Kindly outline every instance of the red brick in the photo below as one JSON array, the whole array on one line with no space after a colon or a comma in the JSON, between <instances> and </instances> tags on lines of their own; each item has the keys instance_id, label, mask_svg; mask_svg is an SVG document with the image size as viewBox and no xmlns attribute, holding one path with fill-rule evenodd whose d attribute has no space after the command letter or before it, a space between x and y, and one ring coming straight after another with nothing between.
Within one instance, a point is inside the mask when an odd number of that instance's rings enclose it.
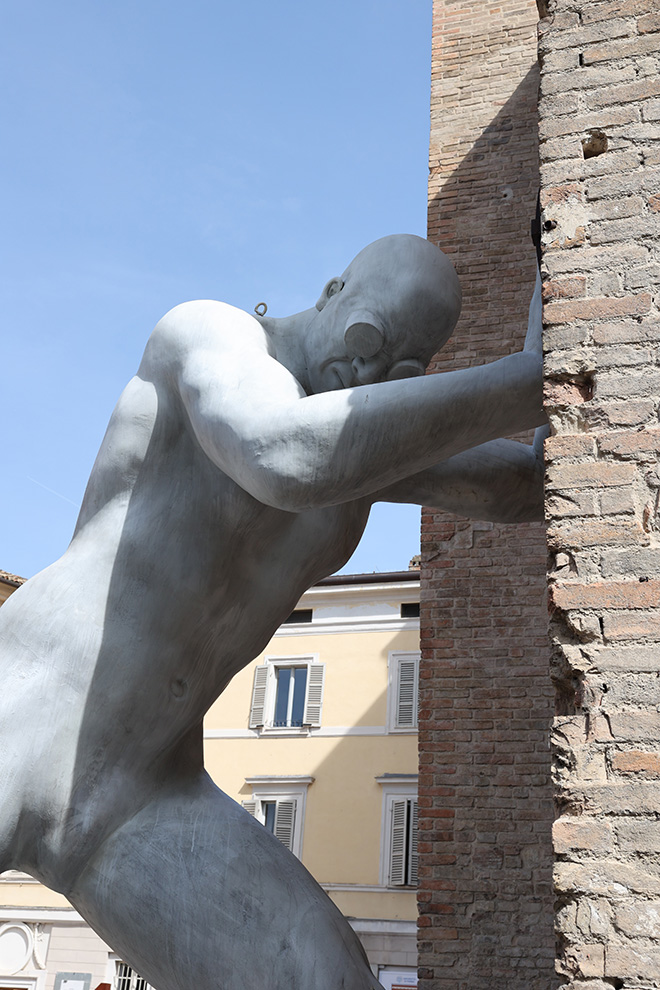
<instances>
[{"instance_id":1,"label":"red brick","mask_svg":"<svg viewBox=\"0 0 660 990\"><path fill-rule=\"evenodd\" d=\"M640 33L652 32L656 32L660 31L660 13L653 12L639 18L637 26Z\"/></svg>"},{"instance_id":2,"label":"red brick","mask_svg":"<svg viewBox=\"0 0 660 990\"><path fill-rule=\"evenodd\" d=\"M641 264L649 262L649 252L648 248L633 241L623 245L617 244L604 246L596 250L590 246L569 251L546 252L544 259L544 265L552 275L585 270L592 272L598 269L611 270L614 266L629 264L636 260ZM620 181L621 177L618 173L615 177L608 176L606 181ZM602 182L606 180L602 178L586 185L589 190L595 182Z\"/></svg>"},{"instance_id":3,"label":"red brick","mask_svg":"<svg viewBox=\"0 0 660 990\"><path fill-rule=\"evenodd\" d=\"M548 545L551 550L578 549L599 546L632 546L649 543L649 539L639 523L635 521L586 520L579 522L571 522L563 521L550 524L547 535Z\"/></svg>"},{"instance_id":4,"label":"red brick","mask_svg":"<svg viewBox=\"0 0 660 990\"><path fill-rule=\"evenodd\" d=\"M560 381L556 382L546 380L544 384L544 402L546 406L571 406L580 404L588 401L591 397L591 387L581 382Z\"/></svg>"},{"instance_id":5,"label":"red brick","mask_svg":"<svg viewBox=\"0 0 660 990\"><path fill-rule=\"evenodd\" d=\"M660 776L660 753L649 752L637 750L631 750L627 751L620 751L613 754L611 762L613 770L621 773L642 774L655 777Z\"/></svg>"},{"instance_id":6,"label":"red brick","mask_svg":"<svg viewBox=\"0 0 660 990\"><path fill-rule=\"evenodd\" d=\"M655 422L655 405L652 399L644 399L637 402L633 398L627 402L605 402L600 408L600 412L610 426L637 426L643 423L648 423L652 418Z\"/></svg>"},{"instance_id":7,"label":"red brick","mask_svg":"<svg viewBox=\"0 0 660 990\"><path fill-rule=\"evenodd\" d=\"M570 945L564 951L564 964L567 968L568 973L585 977L596 977L604 975L604 967L605 953L604 946L598 943L587 945Z\"/></svg>"},{"instance_id":8,"label":"red brick","mask_svg":"<svg viewBox=\"0 0 660 990\"><path fill-rule=\"evenodd\" d=\"M644 199L640 196L634 196L630 195L620 199L608 200L602 200L595 203L589 208L589 214L591 218L596 220L625 218L642 215L644 211Z\"/></svg>"},{"instance_id":9,"label":"red brick","mask_svg":"<svg viewBox=\"0 0 660 990\"><path fill-rule=\"evenodd\" d=\"M605 460L574 464L553 464L547 469L546 482L549 489L573 489L616 486L632 482L636 476L635 465L611 463Z\"/></svg>"},{"instance_id":10,"label":"red brick","mask_svg":"<svg viewBox=\"0 0 660 990\"><path fill-rule=\"evenodd\" d=\"M632 82L607 86L588 91L586 97L587 106L598 108L624 102L639 102L660 94L660 81L653 76Z\"/></svg>"},{"instance_id":11,"label":"red brick","mask_svg":"<svg viewBox=\"0 0 660 990\"><path fill-rule=\"evenodd\" d=\"M657 981L660 977L660 949L654 946L640 946L613 944L608 946L605 967L605 975L609 978L625 979L630 978L644 982Z\"/></svg>"},{"instance_id":12,"label":"red brick","mask_svg":"<svg viewBox=\"0 0 660 990\"><path fill-rule=\"evenodd\" d=\"M601 514L605 515L622 514L635 514L637 505L632 488L610 488L605 490L601 493L599 501Z\"/></svg>"},{"instance_id":13,"label":"red brick","mask_svg":"<svg viewBox=\"0 0 660 990\"><path fill-rule=\"evenodd\" d=\"M594 320L622 316L644 315L650 310L652 303L652 296L648 293L641 293L637 295L618 298L611 298L589 299L576 301L551 303L544 307L544 323L548 324L569 322L573 320Z\"/></svg>"},{"instance_id":14,"label":"red brick","mask_svg":"<svg viewBox=\"0 0 660 990\"><path fill-rule=\"evenodd\" d=\"M623 320L619 322L610 324L601 324L594 327L592 333L594 343L601 345L624 343L631 343L651 341L659 336L658 323L650 318L649 320L639 322Z\"/></svg>"},{"instance_id":15,"label":"red brick","mask_svg":"<svg viewBox=\"0 0 660 990\"><path fill-rule=\"evenodd\" d=\"M607 733L603 738L608 741L613 736L620 741L657 740L660 733L660 712L636 711L634 712L612 712L609 716L609 723L607 729Z\"/></svg>"},{"instance_id":16,"label":"red brick","mask_svg":"<svg viewBox=\"0 0 660 990\"><path fill-rule=\"evenodd\" d=\"M541 192L541 205L544 210L549 207L567 202L584 200L584 189L581 183L569 183L567 184L544 188Z\"/></svg>"},{"instance_id":17,"label":"red brick","mask_svg":"<svg viewBox=\"0 0 660 990\"><path fill-rule=\"evenodd\" d=\"M547 463L563 458L569 457L590 456L595 453L595 440L590 434L562 434L547 438L544 445L544 452Z\"/></svg>"},{"instance_id":18,"label":"red brick","mask_svg":"<svg viewBox=\"0 0 660 990\"><path fill-rule=\"evenodd\" d=\"M660 612L656 611L645 614L633 611L629 612L622 612L603 616L603 630L605 638L610 641L650 640L657 641L660 637Z\"/></svg>"},{"instance_id":19,"label":"red brick","mask_svg":"<svg viewBox=\"0 0 660 990\"><path fill-rule=\"evenodd\" d=\"M588 65L610 60L617 60L656 53L658 49L658 40L651 35L638 37L618 38L614 41L587 46L583 53L583 64Z\"/></svg>"},{"instance_id":20,"label":"red brick","mask_svg":"<svg viewBox=\"0 0 660 990\"><path fill-rule=\"evenodd\" d=\"M576 276L571 278L553 279L545 282L543 286L543 298L545 302L556 299L577 298L585 297L587 280L585 276Z\"/></svg>"},{"instance_id":21,"label":"red brick","mask_svg":"<svg viewBox=\"0 0 660 990\"><path fill-rule=\"evenodd\" d=\"M592 111L587 114L570 114L566 116L551 117L541 122L539 129L541 141L566 135L582 134L593 128L610 128L635 122L640 120L638 106L619 106L606 110ZM547 148L544 146L544 154L547 158Z\"/></svg>"},{"instance_id":22,"label":"red brick","mask_svg":"<svg viewBox=\"0 0 660 990\"><path fill-rule=\"evenodd\" d=\"M660 428L646 428L641 430L629 431L618 431L613 433L601 435L598 439L598 447L602 454L612 454L618 457L634 457L641 454L650 454L655 455L660 453Z\"/></svg>"},{"instance_id":23,"label":"red brick","mask_svg":"<svg viewBox=\"0 0 660 990\"><path fill-rule=\"evenodd\" d=\"M595 21L606 20L617 17L626 17L640 15L655 9L656 0L612 0L608 3L600 3L589 0L582 5L582 22L588 24Z\"/></svg>"},{"instance_id":24,"label":"red brick","mask_svg":"<svg viewBox=\"0 0 660 990\"><path fill-rule=\"evenodd\" d=\"M616 582L600 582L588 584L558 582L550 586L550 600L555 607L562 609L600 608L607 609L628 609L660 607L660 580L642 582L632 580Z\"/></svg>"},{"instance_id":25,"label":"red brick","mask_svg":"<svg viewBox=\"0 0 660 990\"><path fill-rule=\"evenodd\" d=\"M553 827L553 841L555 852L560 855L568 853L574 850L588 850L593 853L604 854L612 851L613 843L612 827L608 822L604 822L589 816L565 816L556 820Z\"/></svg>"}]
</instances>

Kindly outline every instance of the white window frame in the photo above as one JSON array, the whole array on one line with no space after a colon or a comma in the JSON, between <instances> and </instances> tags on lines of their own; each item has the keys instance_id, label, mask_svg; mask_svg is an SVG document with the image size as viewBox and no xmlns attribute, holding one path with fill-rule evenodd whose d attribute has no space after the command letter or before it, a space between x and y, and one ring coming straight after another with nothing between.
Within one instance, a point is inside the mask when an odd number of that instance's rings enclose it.
<instances>
[{"instance_id":1,"label":"white window frame","mask_svg":"<svg viewBox=\"0 0 660 990\"><path fill-rule=\"evenodd\" d=\"M403 775L399 777L391 775L377 778L377 782L382 786L383 794L381 829L380 862L380 872L379 881L381 885L393 891L399 890L408 892L415 889L416 884L400 884L391 882L392 821L394 804L401 800L418 802L417 783L417 775Z\"/></svg>"},{"instance_id":2,"label":"white window frame","mask_svg":"<svg viewBox=\"0 0 660 990\"><path fill-rule=\"evenodd\" d=\"M418 732L419 677L420 651L416 651L390 651L388 655L388 694L387 729L388 733L411 734ZM402 689L404 685L412 689L412 697L409 702L412 707L412 722L402 717L402 710L405 706L407 699L402 696ZM414 673L412 682L402 680L402 674L405 670L402 665L414 664Z\"/></svg>"},{"instance_id":3,"label":"white window frame","mask_svg":"<svg viewBox=\"0 0 660 990\"><path fill-rule=\"evenodd\" d=\"M107 966L105 982L110 984L112 990L116 990L118 978L118 968L119 964L127 965L133 972L133 977L139 977L138 973L116 953L109 953ZM146 983L148 990L155 990L149 983Z\"/></svg>"},{"instance_id":4,"label":"white window frame","mask_svg":"<svg viewBox=\"0 0 660 990\"><path fill-rule=\"evenodd\" d=\"M413 967L400 967L379 966L378 978L385 990L390 990L390 988L405 987L416 988L418 984L417 969Z\"/></svg>"},{"instance_id":5,"label":"white window frame","mask_svg":"<svg viewBox=\"0 0 660 990\"><path fill-rule=\"evenodd\" d=\"M244 808L260 822L265 825L265 816L262 809L262 803L290 801L295 805L293 828L290 850L297 858L302 859L304 827L307 791L310 784L314 782L314 777L305 775L287 776L260 775L246 778L246 783L252 787L251 800L241 802Z\"/></svg>"},{"instance_id":6,"label":"white window frame","mask_svg":"<svg viewBox=\"0 0 660 990\"><path fill-rule=\"evenodd\" d=\"M325 677L325 664L321 663L318 654L277 656L271 655L265 656L263 663L254 668L254 676L248 721L249 728L264 734L286 736L308 736L313 729L320 727ZM277 669L305 667L307 671L305 702L305 723L301 726L274 726L274 718L277 689ZM259 709L263 709L263 721L260 725L259 717L254 715ZM312 669L318 682L312 685Z\"/></svg>"}]
</instances>

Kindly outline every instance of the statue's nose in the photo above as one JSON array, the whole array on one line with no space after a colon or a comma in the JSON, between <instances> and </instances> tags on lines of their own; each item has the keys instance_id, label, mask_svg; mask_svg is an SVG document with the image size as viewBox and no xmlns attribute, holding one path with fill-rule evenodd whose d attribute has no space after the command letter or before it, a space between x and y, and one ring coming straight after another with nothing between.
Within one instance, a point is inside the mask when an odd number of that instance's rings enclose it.
<instances>
[{"instance_id":1,"label":"statue's nose","mask_svg":"<svg viewBox=\"0 0 660 990\"><path fill-rule=\"evenodd\" d=\"M370 358L365 358L357 357L353 359L352 364L353 372L357 380L361 385L365 385L375 383L381 378L386 365L386 359L380 355L376 355Z\"/></svg>"}]
</instances>

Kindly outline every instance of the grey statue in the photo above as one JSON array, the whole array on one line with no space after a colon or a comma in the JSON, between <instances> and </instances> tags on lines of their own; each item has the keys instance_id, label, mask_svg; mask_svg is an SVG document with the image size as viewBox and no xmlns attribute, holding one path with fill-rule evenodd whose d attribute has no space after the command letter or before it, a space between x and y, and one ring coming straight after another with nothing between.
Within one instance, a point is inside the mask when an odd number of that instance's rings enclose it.
<instances>
[{"instance_id":1,"label":"grey statue","mask_svg":"<svg viewBox=\"0 0 660 990\"><path fill-rule=\"evenodd\" d=\"M539 284L536 288L524 350L481 367L424 377L425 366L450 335L460 312L460 286L450 262L432 243L408 234L377 240L358 255L341 276L328 280L315 307L287 318L256 317L214 300L183 303L168 313L153 330L137 373L120 396L92 471L72 542L62 557L19 589L0 610L0 869L21 868L67 897L96 931L158 990L313 990L372 990L379 986L349 925L305 869L274 837L212 783L202 765L202 717L233 675L261 651L305 590L349 560L375 501L417 502L477 518L510 521L540 517L542 485L538 442L531 446L500 438L542 424Z\"/></svg>"}]
</instances>

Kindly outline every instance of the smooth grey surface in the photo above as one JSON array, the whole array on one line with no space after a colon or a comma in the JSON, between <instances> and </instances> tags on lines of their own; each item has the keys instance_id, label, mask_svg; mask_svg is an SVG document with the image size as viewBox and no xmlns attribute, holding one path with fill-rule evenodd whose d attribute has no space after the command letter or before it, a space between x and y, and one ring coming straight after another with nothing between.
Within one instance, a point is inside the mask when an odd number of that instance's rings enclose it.
<instances>
[{"instance_id":1,"label":"smooth grey surface","mask_svg":"<svg viewBox=\"0 0 660 990\"><path fill-rule=\"evenodd\" d=\"M0 610L0 800L0 869L21 868L67 896L98 933L158 990L236 990L260 986L281 990L363 990L377 986L351 928L299 862L269 833L211 783L202 766L202 718L232 676L262 650L308 586L343 566L357 544L374 500L419 501L478 518L514 520L541 516L541 476L537 450L499 437L542 424L539 286L532 305L526 349L484 367L416 378L452 331L460 310L460 290L452 266L436 247L413 235L398 235L370 244L339 277L329 280L314 308L285 319L258 318L216 301L187 302L166 314L149 339L140 368L119 399L91 475L72 543L61 559L21 587Z\"/></svg>"}]
</instances>

